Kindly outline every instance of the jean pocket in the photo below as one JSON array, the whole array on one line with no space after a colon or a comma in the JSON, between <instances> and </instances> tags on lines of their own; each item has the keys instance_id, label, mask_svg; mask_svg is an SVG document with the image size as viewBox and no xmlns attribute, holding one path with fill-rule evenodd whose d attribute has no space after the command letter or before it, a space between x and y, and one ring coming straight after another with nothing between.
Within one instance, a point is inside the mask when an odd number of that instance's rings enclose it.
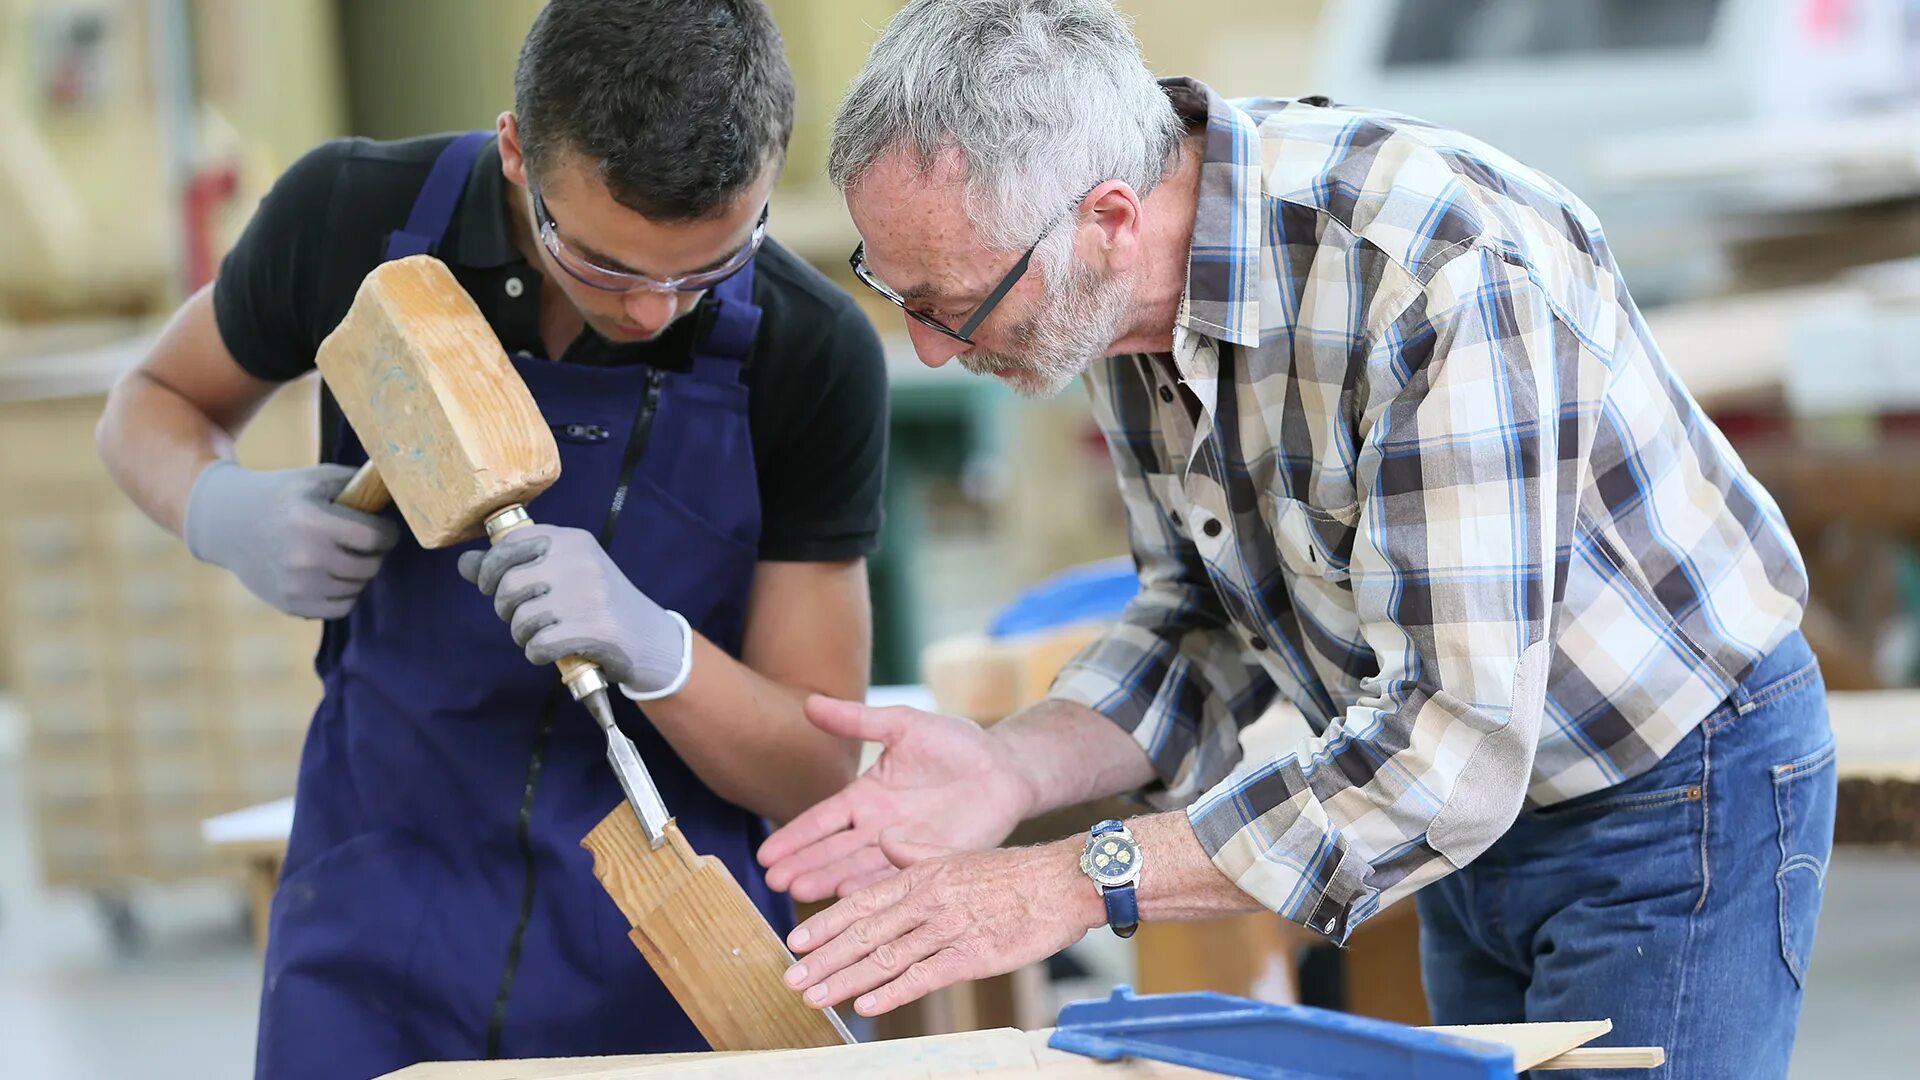
<instances>
[{"instance_id":1,"label":"jean pocket","mask_svg":"<svg viewBox=\"0 0 1920 1080\"><path fill-rule=\"evenodd\" d=\"M1805 970L1810 959L1832 843L1837 795L1834 745L1830 737L1819 751L1771 768L1777 818L1780 864L1775 876L1778 895L1781 954L1797 985L1804 985Z\"/></svg>"},{"instance_id":2,"label":"jean pocket","mask_svg":"<svg viewBox=\"0 0 1920 1080\"><path fill-rule=\"evenodd\" d=\"M1624 811L1647 810L1700 801L1705 793L1699 783L1681 786L1649 791L1621 792L1616 789L1607 789L1531 811L1539 819L1560 821Z\"/></svg>"}]
</instances>

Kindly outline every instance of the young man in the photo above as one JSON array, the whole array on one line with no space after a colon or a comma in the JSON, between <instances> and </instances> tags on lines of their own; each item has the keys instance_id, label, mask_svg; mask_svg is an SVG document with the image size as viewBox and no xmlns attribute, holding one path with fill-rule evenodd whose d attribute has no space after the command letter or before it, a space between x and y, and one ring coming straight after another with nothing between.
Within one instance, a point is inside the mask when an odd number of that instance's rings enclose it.
<instances>
[{"instance_id":1,"label":"young man","mask_svg":"<svg viewBox=\"0 0 1920 1080\"><path fill-rule=\"evenodd\" d=\"M949 718L818 701L809 714L825 730L885 741L876 768L766 842L769 881L801 898L851 894L789 937L801 959L788 978L810 1001L880 1012L946 983L1012 969L1074 941L1091 927L1269 909L1339 942L1384 906L1417 893L1430 1001L1441 1023L1612 1018L1617 1041L1666 1046L1675 1076L1784 1074L1830 846L1836 777L1819 671L1797 628L1807 587L1799 556L1776 509L1659 356L1588 210L1556 183L1463 134L1321 99L1226 101L1191 79L1152 80L1124 23L1104 0L915 0L889 23L837 117L829 165L865 242L853 263L868 285L902 305L921 360L993 375L1028 393L1054 393L1083 372L1125 495L1142 590L1117 625L1067 667L1045 702L986 731ZM1165 810L1055 845L986 852L1026 815L1134 790ZM1302 710L1314 734L1272 760L1243 760L1239 732L1280 694Z\"/></svg>"},{"instance_id":2,"label":"young man","mask_svg":"<svg viewBox=\"0 0 1920 1080\"><path fill-rule=\"evenodd\" d=\"M807 692L863 696L870 634L863 561L877 543L887 396L878 339L850 299L763 234L792 119L792 82L775 26L756 0L554 0L534 21L517 70L515 107L493 132L386 143L335 141L310 152L275 186L211 287L190 299L141 366L117 387L99 431L103 455L123 488L152 516L288 614L330 620L317 664L326 688L303 754L293 835L272 918L256 1069L263 1078L369 1076L425 1059L609 1054L705 1046L638 952L593 877L579 839L622 798L594 722L561 688L552 660L570 653L595 659L624 690L614 707L694 847L725 860L775 926L791 926L791 907L768 889L751 856L770 819L785 819L852 779L856 744L810 727L800 709ZM364 452L330 409L321 467L259 474L230 461L232 437L279 384L302 374L374 265L423 250L447 262L497 332L557 436L563 475L530 509L540 523L493 549L423 551L396 521L330 505Z\"/></svg>"}]
</instances>

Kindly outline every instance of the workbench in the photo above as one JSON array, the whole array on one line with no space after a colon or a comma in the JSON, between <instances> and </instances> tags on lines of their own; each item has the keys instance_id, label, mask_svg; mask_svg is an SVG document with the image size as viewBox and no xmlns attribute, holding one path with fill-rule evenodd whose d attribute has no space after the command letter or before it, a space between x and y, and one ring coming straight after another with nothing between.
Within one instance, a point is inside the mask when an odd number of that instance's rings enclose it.
<instances>
[{"instance_id":1,"label":"workbench","mask_svg":"<svg viewBox=\"0 0 1920 1080\"><path fill-rule=\"evenodd\" d=\"M1399 1080L1410 1076L1449 1080L1511 1080L1518 1071L1649 1069L1665 1063L1664 1047L1590 1046L1612 1030L1606 1019L1566 1022L1419 1028L1317 1009L1271 1004L1212 993L1138 995L1123 985L1103 1000L1073 1002L1061 1010L1058 1026L1028 1032L1007 1028L846 1045L736 1053L682 1053L594 1058L421 1063L387 1074L384 1080L625 1080L701 1077L711 1080L759 1080L766 1076L854 1080L928 1080L977 1076L1072 1078L1079 1080L1185 1080L1218 1075L1283 1080Z\"/></svg>"}]
</instances>

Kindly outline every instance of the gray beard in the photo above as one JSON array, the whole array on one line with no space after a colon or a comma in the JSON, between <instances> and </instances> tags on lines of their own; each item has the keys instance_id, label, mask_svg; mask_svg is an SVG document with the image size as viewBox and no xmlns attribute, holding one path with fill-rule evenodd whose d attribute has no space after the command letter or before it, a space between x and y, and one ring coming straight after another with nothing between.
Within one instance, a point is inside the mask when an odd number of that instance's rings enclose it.
<instances>
[{"instance_id":1,"label":"gray beard","mask_svg":"<svg viewBox=\"0 0 1920 1080\"><path fill-rule=\"evenodd\" d=\"M971 349L957 358L970 373L998 376L1021 396L1031 398L1049 397L1059 393L1096 360L1106 355L1121 333L1132 298L1127 283L1116 275L1104 275L1074 259L1049 293L1047 304L1033 318L1011 329L1014 351L1000 354Z\"/></svg>"}]
</instances>

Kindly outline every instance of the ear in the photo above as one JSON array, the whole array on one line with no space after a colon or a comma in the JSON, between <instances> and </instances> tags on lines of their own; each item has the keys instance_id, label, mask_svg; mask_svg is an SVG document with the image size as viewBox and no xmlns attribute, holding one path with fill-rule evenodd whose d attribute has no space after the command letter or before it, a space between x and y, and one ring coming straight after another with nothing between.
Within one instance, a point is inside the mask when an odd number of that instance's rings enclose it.
<instances>
[{"instance_id":1,"label":"ear","mask_svg":"<svg viewBox=\"0 0 1920 1080\"><path fill-rule=\"evenodd\" d=\"M1120 273L1131 269L1139 259L1142 222L1142 205L1138 193L1123 181L1109 180L1095 187L1082 201L1077 210L1078 228L1075 243L1080 257L1090 265L1103 268L1110 273Z\"/></svg>"},{"instance_id":2,"label":"ear","mask_svg":"<svg viewBox=\"0 0 1920 1080\"><path fill-rule=\"evenodd\" d=\"M528 184L524 158L518 137L517 120L510 111L501 113L496 121L503 176L514 184L524 187Z\"/></svg>"}]
</instances>

